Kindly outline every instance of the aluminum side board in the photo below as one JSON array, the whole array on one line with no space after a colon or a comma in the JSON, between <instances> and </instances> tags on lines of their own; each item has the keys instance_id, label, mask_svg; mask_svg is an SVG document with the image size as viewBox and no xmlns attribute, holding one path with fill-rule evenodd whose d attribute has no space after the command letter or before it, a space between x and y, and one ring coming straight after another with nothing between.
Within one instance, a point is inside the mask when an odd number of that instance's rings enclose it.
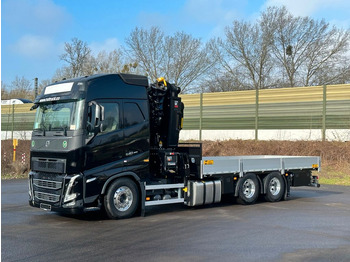
<instances>
[{"instance_id":1,"label":"aluminum side board","mask_svg":"<svg viewBox=\"0 0 350 262\"><path fill-rule=\"evenodd\" d=\"M212 157L203 157L202 162L202 177L204 177L222 174L235 174L239 173L242 177L244 173L251 172L258 172L279 171L283 174L287 171L292 170L315 169L320 170L320 157L312 156L276 156L264 155L262 156L234 156Z\"/></svg>"}]
</instances>

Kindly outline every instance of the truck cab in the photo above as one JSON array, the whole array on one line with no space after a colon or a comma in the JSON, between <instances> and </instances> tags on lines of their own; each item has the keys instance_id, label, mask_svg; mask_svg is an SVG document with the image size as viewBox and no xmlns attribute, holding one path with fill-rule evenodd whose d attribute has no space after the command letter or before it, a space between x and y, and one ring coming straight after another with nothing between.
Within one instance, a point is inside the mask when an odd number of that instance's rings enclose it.
<instances>
[{"instance_id":1,"label":"truck cab","mask_svg":"<svg viewBox=\"0 0 350 262\"><path fill-rule=\"evenodd\" d=\"M97 206L102 189L108 178L115 174L126 173L130 171L138 174L131 177L136 180L143 180L149 172L148 163L150 149L149 106L147 93L148 81L147 77L124 74L112 74L108 75L98 75L61 81L47 86L36 100L34 106L37 110L31 144L30 205L54 210L67 210L77 212L84 208L91 206Z\"/></svg>"}]
</instances>

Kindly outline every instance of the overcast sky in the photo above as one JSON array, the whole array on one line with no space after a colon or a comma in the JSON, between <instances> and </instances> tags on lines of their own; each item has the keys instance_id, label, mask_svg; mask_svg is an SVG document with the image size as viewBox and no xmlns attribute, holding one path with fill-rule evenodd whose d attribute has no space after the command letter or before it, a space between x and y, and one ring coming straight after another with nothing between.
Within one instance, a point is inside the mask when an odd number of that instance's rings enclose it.
<instances>
[{"instance_id":1,"label":"overcast sky","mask_svg":"<svg viewBox=\"0 0 350 262\"><path fill-rule=\"evenodd\" d=\"M134 0L15 0L1 0L1 80L8 85L18 76L31 80L37 77L41 80L50 79L58 68L64 64L59 59L59 55L63 53L64 42L70 42L73 36L88 43L93 52L97 53L101 50L111 51L123 44L125 39L136 26L147 28L154 26L158 26L167 33L171 34L177 31L183 31L201 39L205 41L213 37L222 36L225 26L230 25L234 19L254 21L267 6L278 6L285 5L293 15L311 16L316 19L323 19L344 29L350 28L350 0L344 0L225 0Z\"/></svg>"}]
</instances>

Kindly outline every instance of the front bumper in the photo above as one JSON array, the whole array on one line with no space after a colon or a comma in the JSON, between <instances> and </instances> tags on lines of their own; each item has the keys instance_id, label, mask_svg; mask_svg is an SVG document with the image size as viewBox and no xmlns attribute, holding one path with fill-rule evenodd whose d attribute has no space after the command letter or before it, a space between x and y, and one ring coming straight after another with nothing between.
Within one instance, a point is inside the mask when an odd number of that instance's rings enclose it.
<instances>
[{"instance_id":1,"label":"front bumper","mask_svg":"<svg viewBox=\"0 0 350 262\"><path fill-rule=\"evenodd\" d=\"M56 206L42 202L33 201L29 200L29 205L33 207L41 208L43 210L47 211L51 211L68 214L80 214L84 213L84 208L82 207L65 208L58 206Z\"/></svg>"},{"instance_id":2,"label":"front bumper","mask_svg":"<svg viewBox=\"0 0 350 262\"><path fill-rule=\"evenodd\" d=\"M35 172L29 172L29 203L31 206L40 208L45 210L75 214L84 212L83 189L83 175L81 174L70 175L64 174L43 173Z\"/></svg>"}]
</instances>

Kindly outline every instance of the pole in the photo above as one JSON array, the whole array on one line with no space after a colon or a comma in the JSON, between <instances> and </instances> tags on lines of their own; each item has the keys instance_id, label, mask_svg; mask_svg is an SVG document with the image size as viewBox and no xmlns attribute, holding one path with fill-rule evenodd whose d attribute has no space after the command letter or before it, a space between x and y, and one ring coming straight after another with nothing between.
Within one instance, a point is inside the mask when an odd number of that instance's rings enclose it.
<instances>
[{"instance_id":1,"label":"pole","mask_svg":"<svg viewBox=\"0 0 350 262\"><path fill-rule=\"evenodd\" d=\"M15 162L16 158L16 148L18 145L18 139L13 139L13 162Z\"/></svg>"},{"instance_id":2,"label":"pole","mask_svg":"<svg viewBox=\"0 0 350 262\"><path fill-rule=\"evenodd\" d=\"M326 139L326 119L327 103L327 86L325 85L323 85L323 105L322 122L322 141L325 141Z\"/></svg>"},{"instance_id":3,"label":"pole","mask_svg":"<svg viewBox=\"0 0 350 262\"><path fill-rule=\"evenodd\" d=\"M202 123L203 107L203 93L200 93L200 111L199 126L199 140L202 141Z\"/></svg>"},{"instance_id":4,"label":"pole","mask_svg":"<svg viewBox=\"0 0 350 262\"><path fill-rule=\"evenodd\" d=\"M13 140L14 126L14 111L15 105L13 100L12 109L12 126L11 139Z\"/></svg>"},{"instance_id":5,"label":"pole","mask_svg":"<svg viewBox=\"0 0 350 262\"><path fill-rule=\"evenodd\" d=\"M35 90L34 88L35 92L35 97L33 98L36 98L38 94L38 78L34 78L35 83L34 84Z\"/></svg>"},{"instance_id":6,"label":"pole","mask_svg":"<svg viewBox=\"0 0 350 262\"><path fill-rule=\"evenodd\" d=\"M258 128L259 112L259 90L257 86L256 90L255 105L255 141L259 140L258 139Z\"/></svg>"}]
</instances>

